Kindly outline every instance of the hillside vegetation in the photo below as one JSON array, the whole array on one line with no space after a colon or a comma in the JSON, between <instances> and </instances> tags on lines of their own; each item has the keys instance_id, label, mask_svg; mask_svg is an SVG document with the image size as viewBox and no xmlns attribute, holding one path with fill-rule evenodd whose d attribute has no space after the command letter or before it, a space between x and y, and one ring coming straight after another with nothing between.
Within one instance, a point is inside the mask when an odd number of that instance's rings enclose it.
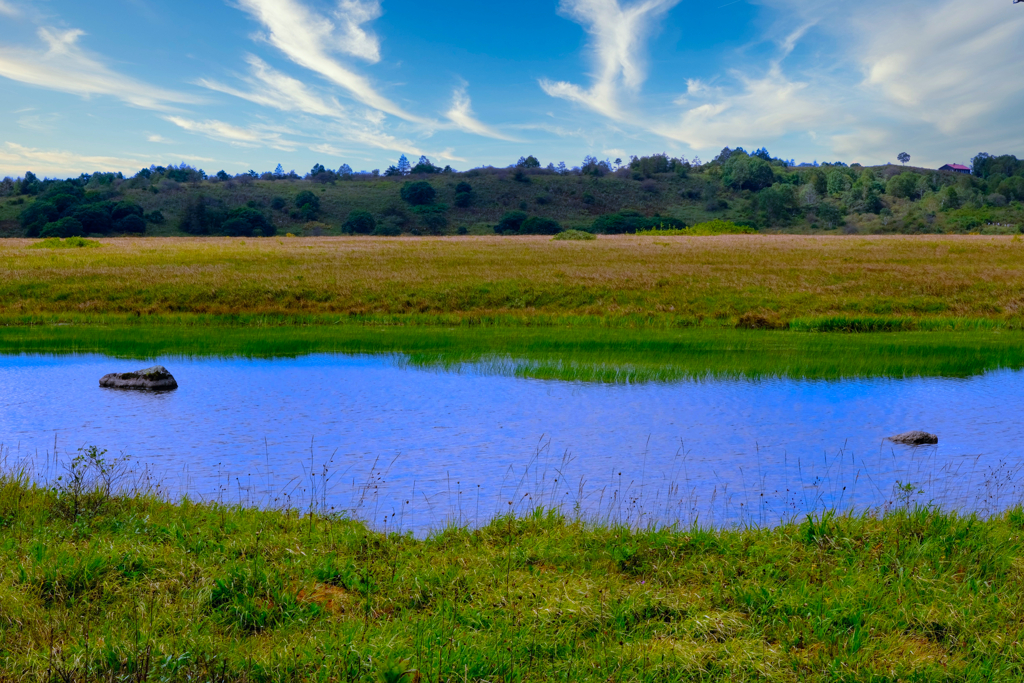
<instances>
[{"instance_id":1,"label":"hillside vegetation","mask_svg":"<svg viewBox=\"0 0 1024 683\"><path fill-rule=\"evenodd\" d=\"M975 158L974 176L897 166L867 168L838 165L793 168L761 151L726 150L712 162L696 165L662 155L637 158L617 169L592 159L576 170L541 169L532 156L507 169L483 168L460 173L435 167L426 160L404 174L393 168L384 176L332 172L318 165L306 176L276 173L207 176L203 171L186 167L151 167L130 178L103 172L65 180L41 180L32 174L0 182L0 236L56 237L134 234L264 236L289 233L305 236L335 235L552 234L569 229L600 233L626 233L655 229L677 230L718 219L756 230L807 233L968 233L1001 234L1019 232L1024 224L1024 163L1011 156Z\"/></svg>"}]
</instances>

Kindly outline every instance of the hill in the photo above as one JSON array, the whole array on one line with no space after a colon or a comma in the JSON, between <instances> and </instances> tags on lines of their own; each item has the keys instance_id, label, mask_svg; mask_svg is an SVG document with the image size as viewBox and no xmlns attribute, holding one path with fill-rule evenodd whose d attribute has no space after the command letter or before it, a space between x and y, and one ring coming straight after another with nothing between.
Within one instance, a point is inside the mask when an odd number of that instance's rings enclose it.
<instances>
[{"instance_id":1,"label":"hill","mask_svg":"<svg viewBox=\"0 0 1024 683\"><path fill-rule=\"evenodd\" d=\"M304 177L274 173L207 176L203 171L186 167L150 167L127 179L120 174L99 173L63 180L39 179L33 174L0 182L0 237L124 234L163 236L199 234L247 236L286 233L309 236L340 234L546 234L568 229L617 234L655 227L677 228L719 218L765 232L874 234L897 233L967 233L1004 234L1024 228L1024 163L1013 157L978 157L974 175L895 166L871 167L836 165L793 168L778 160L727 149L713 161L697 167L663 155L638 158L616 170L601 161L563 172L524 165L503 169L485 168L459 173L425 164L406 175L337 174L318 165Z\"/></svg>"}]
</instances>

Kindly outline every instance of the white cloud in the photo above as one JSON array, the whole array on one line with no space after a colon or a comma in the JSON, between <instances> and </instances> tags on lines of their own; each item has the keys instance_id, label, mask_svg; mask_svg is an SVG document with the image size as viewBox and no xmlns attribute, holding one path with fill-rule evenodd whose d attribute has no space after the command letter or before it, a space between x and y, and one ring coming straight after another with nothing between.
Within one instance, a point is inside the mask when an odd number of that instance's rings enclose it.
<instances>
[{"instance_id":1,"label":"white cloud","mask_svg":"<svg viewBox=\"0 0 1024 683\"><path fill-rule=\"evenodd\" d=\"M349 54L366 60L372 63L380 62L380 46L379 41L375 35L364 30L361 26L380 17L383 13L379 0L362 1L358 0L340 0L338 8L335 15L342 27L340 34L340 49Z\"/></svg>"},{"instance_id":2,"label":"white cloud","mask_svg":"<svg viewBox=\"0 0 1024 683\"><path fill-rule=\"evenodd\" d=\"M39 175L60 177L87 172L108 171L127 171L140 168L145 163L137 159L108 156L90 156L62 150L44 150L28 147L8 141L0 150L0 174L20 174L30 169Z\"/></svg>"},{"instance_id":3,"label":"white cloud","mask_svg":"<svg viewBox=\"0 0 1024 683\"><path fill-rule=\"evenodd\" d=\"M454 89L452 105L446 114L447 118L455 124L461 130L485 137L508 141L516 141L516 140L485 124L473 116L471 101L466 91L466 86Z\"/></svg>"},{"instance_id":4,"label":"white cloud","mask_svg":"<svg viewBox=\"0 0 1024 683\"><path fill-rule=\"evenodd\" d=\"M166 138L161 135L157 134L152 134L147 137L147 141L154 143L167 144L176 144L175 141Z\"/></svg>"},{"instance_id":5,"label":"white cloud","mask_svg":"<svg viewBox=\"0 0 1024 683\"><path fill-rule=\"evenodd\" d=\"M327 136L332 142L341 139L380 149L392 151L406 151L417 154L421 153L411 141L398 139L384 131L384 115L377 110L362 108L358 111L344 106L333 99L327 99L316 93L302 82L274 69L258 58L250 55L247 60L252 68L252 75L244 79L249 86L249 90L241 90L211 80L203 79L197 82L202 86L278 110L332 119L333 123L325 124L318 120L306 127L316 129L308 136L315 137ZM337 156L337 149L328 143L310 148Z\"/></svg>"},{"instance_id":6,"label":"white cloud","mask_svg":"<svg viewBox=\"0 0 1024 683\"><path fill-rule=\"evenodd\" d=\"M60 30L46 27L38 29L38 36L48 46L45 51L11 47L0 48L0 75L16 81L82 96L107 95L118 98L132 105L147 109L168 110L171 103L196 102L194 98L184 94L155 87L115 72L82 50L78 45L78 40L84 33L79 30Z\"/></svg>"},{"instance_id":7,"label":"white cloud","mask_svg":"<svg viewBox=\"0 0 1024 683\"><path fill-rule=\"evenodd\" d=\"M346 90L359 102L407 121L423 123L427 121L406 111L378 92L366 77L351 70L332 57L332 53L342 52L373 62L379 61L379 44L376 39L362 30L361 24L379 15L379 3L354 0L343 0L334 14L341 24L340 28L329 19L315 13L296 0L238 0L239 6L267 28L265 40L288 56L294 63L313 71Z\"/></svg>"},{"instance_id":8,"label":"white cloud","mask_svg":"<svg viewBox=\"0 0 1024 683\"><path fill-rule=\"evenodd\" d=\"M19 11L14 7L8 3L4 0L0 0L0 15L4 15L14 17L19 16Z\"/></svg>"},{"instance_id":9,"label":"white cloud","mask_svg":"<svg viewBox=\"0 0 1024 683\"><path fill-rule=\"evenodd\" d=\"M246 92L208 79L201 79L196 82L204 87L283 111L296 111L319 116L341 118L348 114L345 108L335 100L329 100L322 98L300 81L272 68L256 56L248 55L246 61L250 64L252 75L244 79L251 89Z\"/></svg>"},{"instance_id":10,"label":"white cloud","mask_svg":"<svg viewBox=\"0 0 1024 683\"><path fill-rule=\"evenodd\" d=\"M165 116L166 120L187 131L204 135L213 139L244 147L256 147L265 146L284 151L293 151L298 145L281 137L281 132L265 126L244 128L216 120L197 121L177 116Z\"/></svg>"},{"instance_id":11,"label":"white cloud","mask_svg":"<svg viewBox=\"0 0 1024 683\"><path fill-rule=\"evenodd\" d=\"M974 125L979 118L1006 105L1024 92L1020 61L1016 57L1024 44L1024 12L1016 11L1007 3L991 1L966 3L956 0L948 0L943 3L929 3L925 6L906 3L891 8L884 22L873 21L862 13L856 22L862 33L863 48L857 51L866 76L865 85L878 90L905 115L934 124L942 133L955 134Z\"/></svg>"},{"instance_id":12,"label":"white cloud","mask_svg":"<svg viewBox=\"0 0 1024 683\"><path fill-rule=\"evenodd\" d=\"M561 0L560 11L583 26L591 37L596 69L589 89L564 81L558 82L542 79L540 85L548 95L577 102L611 118L620 119L623 115L619 105L620 90L624 89L633 93L637 92L646 77L641 47L656 21L681 0L642 0L623 7L618 0Z\"/></svg>"},{"instance_id":13,"label":"white cloud","mask_svg":"<svg viewBox=\"0 0 1024 683\"><path fill-rule=\"evenodd\" d=\"M686 109L675 123L651 125L651 131L699 150L710 150L721 144L763 145L769 140L796 131L804 132L819 123L838 124L846 117L840 104L843 98L836 94L826 95L821 83L792 80L784 74L782 63L793 51L811 24L804 24L781 40L779 56L771 62L765 75L754 76L739 72L732 72L739 88L712 87L700 81L688 80L686 94L674 102Z\"/></svg>"}]
</instances>

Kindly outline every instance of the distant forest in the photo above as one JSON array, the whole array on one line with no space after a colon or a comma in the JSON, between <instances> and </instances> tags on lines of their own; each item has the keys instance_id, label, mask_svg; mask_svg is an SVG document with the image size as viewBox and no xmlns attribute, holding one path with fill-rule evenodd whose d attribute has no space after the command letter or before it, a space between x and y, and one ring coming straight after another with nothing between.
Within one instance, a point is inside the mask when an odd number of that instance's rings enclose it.
<instances>
[{"instance_id":1,"label":"distant forest","mask_svg":"<svg viewBox=\"0 0 1024 683\"><path fill-rule=\"evenodd\" d=\"M31 173L0 181L0 237L57 237L117 235L219 235L245 237L284 235L345 235L553 234L567 229L612 234L662 227L676 229L719 218L763 232L874 234L897 233L1016 233L1024 230L1024 162L1011 155L977 155L968 174L896 165L865 167L840 163L795 166L762 150L725 149L708 163L658 154L611 162L587 157L579 167L543 166L535 156L526 156L507 168L484 167L462 172L436 166L423 156L415 166L404 157L383 172L355 173L347 164L335 171L318 164L303 176L278 168L273 172L211 175L191 166L150 166L129 178L120 173L93 173L65 179L42 179Z\"/></svg>"}]
</instances>

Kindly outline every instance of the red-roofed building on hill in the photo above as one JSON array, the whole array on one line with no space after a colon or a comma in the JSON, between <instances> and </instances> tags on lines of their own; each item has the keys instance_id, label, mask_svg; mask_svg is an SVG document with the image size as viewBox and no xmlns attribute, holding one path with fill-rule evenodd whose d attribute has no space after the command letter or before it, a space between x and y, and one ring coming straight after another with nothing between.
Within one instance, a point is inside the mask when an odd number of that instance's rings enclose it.
<instances>
[{"instance_id":1,"label":"red-roofed building on hill","mask_svg":"<svg viewBox=\"0 0 1024 683\"><path fill-rule=\"evenodd\" d=\"M948 164L943 166L938 170L943 171L949 171L957 173L966 174L970 174L971 170L969 167L958 164Z\"/></svg>"}]
</instances>

